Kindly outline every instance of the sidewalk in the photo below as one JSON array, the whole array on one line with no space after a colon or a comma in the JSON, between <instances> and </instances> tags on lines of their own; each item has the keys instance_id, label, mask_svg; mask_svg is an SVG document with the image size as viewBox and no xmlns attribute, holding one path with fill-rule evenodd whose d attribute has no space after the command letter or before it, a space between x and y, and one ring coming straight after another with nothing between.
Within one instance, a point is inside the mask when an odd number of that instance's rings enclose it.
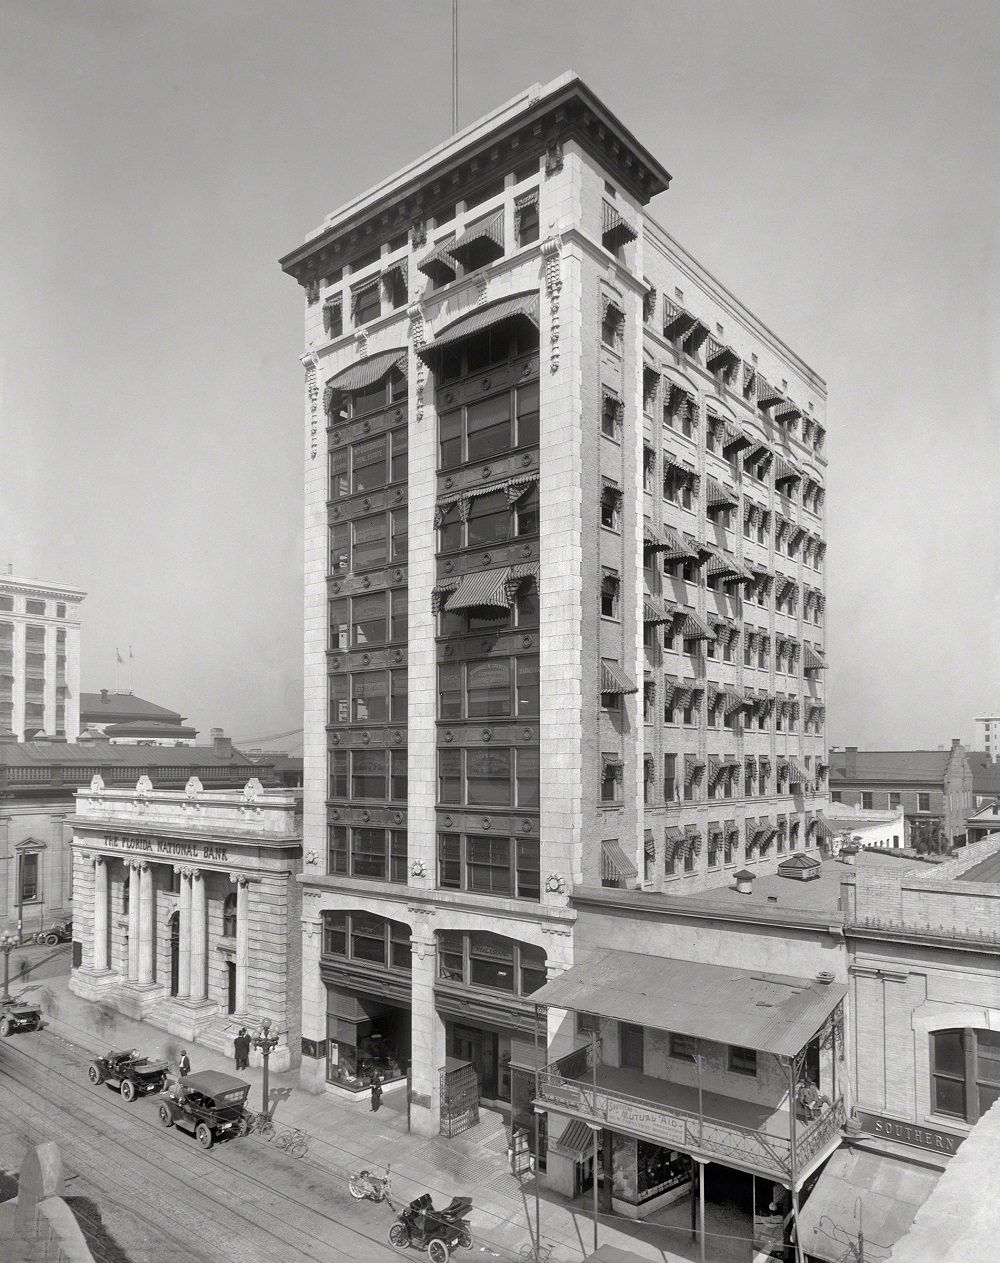
<instances>
[{"instance_id":1,"label":"sidewalk","mask_svg":"<svg viewBox=\"0 0 1000 1263\"><path fill-rule=\"evenodd\" d=\"M475 1206L470 1221L477 1240L474 1252L503 1260L517 1258L518 1251L533 1239L535 1220L535 1182L531 1177L519 1180L510 1173L502 1117L482 1110L479 1125L455 1139L421 1137L407 1131L405 1083L387 1086L379 1113L372 1113L368 1093L352 1101L331 1094L315 1095L299 1087L297 1070L269 1076L269 1099L279 1131L282 1125L303 1128L311 1142L305 1162L327 1172L335 1185L345 1187L349 1173L365 1165L377 1169L392 1165L393 1201L398 1204L429 1191L437 1204L455 1195L471 1195ZM134 1047L151 1057L168 1061L174 1070L182 1046L178 1038L146 1023L135 1021L72 995L64 971L57 976L23 979L41 1005L47 1031L87 1055L117 1047ZM656 1215L656 1222L636 1223L618 1216L599 1216L598 1241L661 1263L698 1259L697 1243L691 1239L688 1202L683 1202ZM539 1194L542 1245L552 1247L551 1263L577 1263L593 1250L594 1232L590 1198L570 1203L542 1187ZM743 1263L750 1258L749 1243L729 1235L740 1230L723 1208L710 1206L707 1227L714 1234L706 1243L706 1259L718 1263ZM186 1046L194 1072L211 1069L235 1074L234 1059L190 1043ZM257 1111L262 1107L262 1067L238 1072L252 1086L248 1104ZM248 1143L263 1144L264 1140L253 1136Z\"/></svg>"}]
</instances>

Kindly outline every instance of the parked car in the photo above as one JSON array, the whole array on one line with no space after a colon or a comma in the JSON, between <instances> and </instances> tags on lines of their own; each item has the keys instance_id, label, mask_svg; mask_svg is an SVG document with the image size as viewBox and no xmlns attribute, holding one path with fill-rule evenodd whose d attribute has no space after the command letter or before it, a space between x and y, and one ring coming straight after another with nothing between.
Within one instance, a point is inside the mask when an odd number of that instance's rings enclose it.
<instances>
[{"instance_id":1,"label":"parked car","mask_svg":"<svg viewBox=\"0 0 1000 1263\"><path fill-rule=\"evenodd\" d=\"M56 923L46 930L37 932L34 936L34 942L54 946L61 942L70 942L72 938L72 931L73 923L71 919L65 922Z\"/></svg>"},{"instance_id":2,"label":"parked car","mask_svg":"<svg viewBox=\"0 0 1000 1263\"><path fill-rule=\"evenodd\" d=\"M41 1026L41 1011L39 1007L28 1003L14 1000L4 1003L0 1008L0 1037L5 1038L17 1031L35 1031Z\"/></svg>"},{"instance_id":3,"label":"parked car","mask_svg":"<svg viewBox=\"0 0 1000 1263\"><path fill-rule=\"evenodd\" d=\"M108 1083L117 1087L123 1099L129 1103L139 1096L161 1092L167 1083L168 1065L162 1061L152 1061L138 1053L137 1049L125 1050L112 1050L103 1056L96 1057L88 1069L88 1076L94 1085Z\"/></svg>"},{"instance_id":4,"label":"parked car","mask_svg":"<svg viewBox=\"0 0 1000 1263\"><path fill-rule=\"evenodd\" d=\"M224 1073L209 1071L186 1076L171 1087L159 1104L159 1117L165 1127L176 1126L194 1135L203 1148L208 1149L219 1139L246 1135L250 1127L251 1115L245 1104L251 1084Z\"/></svg>"}]
</instances>

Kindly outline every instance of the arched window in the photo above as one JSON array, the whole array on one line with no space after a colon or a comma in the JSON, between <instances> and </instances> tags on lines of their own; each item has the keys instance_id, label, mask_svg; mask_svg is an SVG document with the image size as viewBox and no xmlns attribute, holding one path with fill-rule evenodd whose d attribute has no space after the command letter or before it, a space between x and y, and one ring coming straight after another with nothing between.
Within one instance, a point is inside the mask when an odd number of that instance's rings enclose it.
<instances>
[{"instance_id":1,"label":"arched window","mask_svg":"<svg viewBox=\"0 0 1000 1263\"><path fill-rule=\"evenodd\" d=\"M391 969L407 971L412 969L409 925L360 911L348 912L325 911L323 915L324 930L323 949L324 956L338 957Z\"/></svg>"},{"instance_id":2,"label":"arched window","mask_svg":"<svg viewBox=\"0 0 1000 1263\"><path fill-rule=\"evenodd\" d=\"M961 1119L974 1124L1000 1096L1000 1032L966 1028L934 1031L930 1034L931 1043L932 1111Z\"/></svg>"},{"instance_id":3,"label":"arched window","mask_svg":"<svg viewBox=\"0 0 1000 1263\"><path fill-rule=\"evenodd\" d=\"M223 908L223 936L229 938L236 938L237 909L237 893L230 893L225 898Z\"/></svg>"}]
</instances>

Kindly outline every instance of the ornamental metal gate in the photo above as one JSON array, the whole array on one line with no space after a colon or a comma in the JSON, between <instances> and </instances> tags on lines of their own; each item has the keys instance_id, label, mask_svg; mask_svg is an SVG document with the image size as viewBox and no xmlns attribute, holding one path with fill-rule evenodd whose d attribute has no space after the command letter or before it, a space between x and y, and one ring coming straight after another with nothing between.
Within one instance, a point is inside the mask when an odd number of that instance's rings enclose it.
<instances>
[{"instance_id":1,"label":"ornamental metal gate","mask_svg":"<svg viewBox=\"0 0 1000 1263\"><path fill-rule=\"evenodd\" d=\"M480 1087L474 1063L459 1061L449 1058L445 1067L440 1070L440 1135L447 1137L453 1137L478 1124Z\"/></svg>"}]
</instances>

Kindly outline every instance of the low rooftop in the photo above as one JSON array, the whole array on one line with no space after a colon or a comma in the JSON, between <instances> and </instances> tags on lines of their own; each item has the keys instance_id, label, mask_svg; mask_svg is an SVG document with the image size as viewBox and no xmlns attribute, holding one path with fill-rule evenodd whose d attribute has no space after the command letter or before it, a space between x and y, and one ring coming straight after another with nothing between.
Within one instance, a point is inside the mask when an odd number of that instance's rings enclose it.
<instances>
[{"instance_id":1,"label":"low rooftop","mask_svg":"<svg viewBox=\"0 0 1000 1263\"><path fill-rule=\"evenodd\" d=\"M944 779L953 748L936 750L867 751L849 748L843 750L830 750L829 782L832 789L844 784L887 784L908 783L926 785L940 784Z\"/></svg>"},{"instance_id":2,"label":"low rooftop","mask_svg":"<svg viewBox=\"0 0 1000 1263\"><path fill-rule=\"evenodd\" d=\"M854 866L832 859L823 859L819 877L804 881L775 875L756 877L750 894L737 891L735 882L688 895L687 899L693 903L758 907L829 912L839 911L840 905L840 882L845 873L857 868L886 865L897 867L902 873L908 866L906 862L885 852L869 850L857 852Z\"/></svg>"}]
</instances>

